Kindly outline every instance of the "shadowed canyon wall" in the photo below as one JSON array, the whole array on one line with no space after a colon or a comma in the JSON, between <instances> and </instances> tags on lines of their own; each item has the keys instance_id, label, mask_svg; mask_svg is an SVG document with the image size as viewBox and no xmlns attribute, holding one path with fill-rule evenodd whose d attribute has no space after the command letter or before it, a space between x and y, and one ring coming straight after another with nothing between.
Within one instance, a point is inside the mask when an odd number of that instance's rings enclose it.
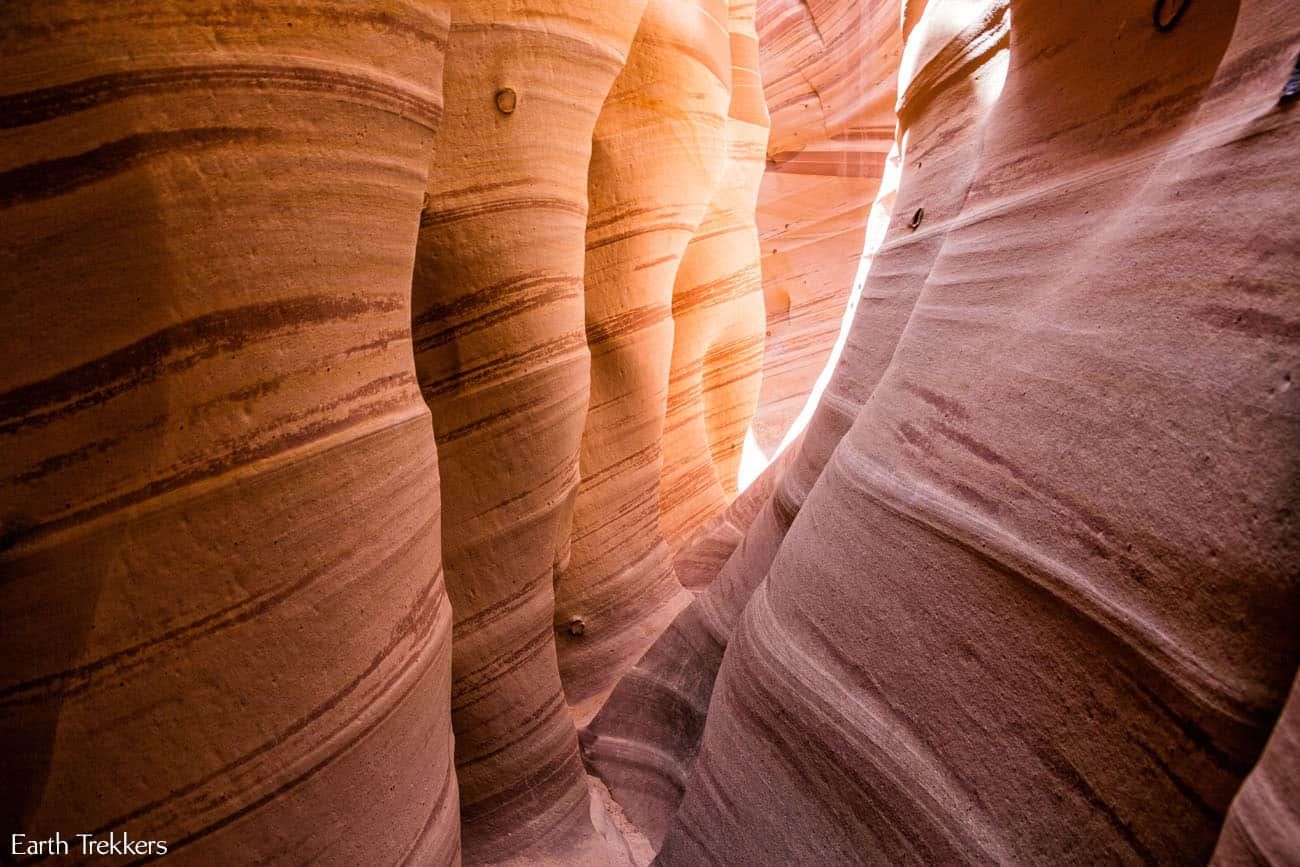
<instances>
[{"instance_id":1,"label":"shadowed canyon wall","mask_svg":"<svg viewBox=\"0 0 1300 867\"><path fill-rule=\"evenodd\" d=\"M1299 16L1285 0L1050 3L1039 0L297 0L20 1L0 12L0 212L3 216L0 377L0 860L8 864L11 832L162 839L181 863L510 864L1298 863L1297 496L1300 230L1295 222Z\"/></svg>"},{"instance_id":2,"label":"shadowed canyon wall","mask_svg":"<svg viewBox=\"0 0 1300 867\"><path fill-rule=\"evenodd\" d=\"M796 454L776 467L775 491L717 577L623 681L583 736L589 762L654 842L666 833L661 863L765 862L775 850L797 861L856 861L1051 861L1086 851L1128 861L1208 858L1229 800L1260 748L1296 669L1294 543L1295 365L1293 226L1273 225L1294 182L1282 167L1294 120L1277 98L1293 58L1296 23L1281 3L1189 12L1167 33L1123 2L1072 15L1033 4L909 5L898 109L904 168L890 232L874 260L845 350ZM1296 832L1252 779L1233 829L1269 827L1277 850Z\"/></svg>"}]
</instances>

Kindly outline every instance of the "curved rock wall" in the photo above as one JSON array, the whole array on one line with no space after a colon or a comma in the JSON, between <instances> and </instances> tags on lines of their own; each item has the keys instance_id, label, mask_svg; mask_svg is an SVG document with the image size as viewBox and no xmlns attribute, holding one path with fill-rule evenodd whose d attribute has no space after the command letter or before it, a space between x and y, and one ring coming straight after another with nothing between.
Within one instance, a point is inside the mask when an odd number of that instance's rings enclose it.
<instances>
[{"instance_id":1,"label":"curved rock wall","mask_svg":"<svg viewBox=\"0 0 1300 867\"><path fill-rule=\"evenodd\" d=\"M864 233L895 136L896 77L902 50L900 3L863 0L761 0L757 18L762 76L772 126L757 210L767 324L760 399L753 430L755 444L768 456L779 446L802 409L835 341L864 251Z\"/></svg>"},{"instance_id":2,"label":"curved rock wall","mask_svg":"<svg viewBox=\"0 0 1300 867\"><path fill-rule=\"evenodd\" d=\"M1300 851L1300 817L1295 809L1300 800L1300 780L1295 772L1300 765L1300 689L1293 683L1289 698L1258 762L1233 800L1210 863L1216 867L1242 867L1259 864L1288 864Z\"/></svg>"},{"instance_id":3,"label":"curved rock wall","mask_svg":"<svg viewBox=\"0 0 1300 867\"><path fill-rule=\"evenodd\" d=\"M732 87L726 127L726 162L708 210L684 254L677 273L672 300L674 335L664 436L664 465L660 499L661 529L670 547L678 551L696 529L721 513L736 493L742 446L757 402L763 341L763 305L759 251L754 211L763 170L768 120L759 79L752 0L731 0L728 17Z\"/></svg>"},{"instance_id":4,"label":"curved rock wall","mask_svg":"<svg viewBox=\"0 0 1300 867\"><path fill-rule=\"evenodd\" d=\"M755 861L779 850L794 860L906 862L1049 862L1075 856L1130 861L1197 861L1209 857L1229 802L1263 745L1296 671L1294 481L1296 403L1288 384L1298 358L1287 300L1297 266L1285 168L1296 121L1277 97L1294 60L1294 19L1284 2L1192 5L1168 33L1153 27L1150 12L1119 1L1070 8L1025 2L962 21L932 1L912 35L921 41L900 107L906 164L896 221L926 209L919 227L885 242L868 284L899 279L898 263L927 260L914 309L886 367L821 475L739 621L714 688L702 748L659 862ZM951 183L924 192L916 178L941 169L947 141L919 131L927 116L958 141L970 128L938 123L938 105L965 101L979 124L964 194L943 198ZM971 78L975 58L1006 44L1006 84L988 92Z\"/></svg>"},{"instance_id":5,"label":"curved rock wall","mask_svg":"<svg viewBox=\"0 0 1300 867\"><path fill-rule=\"evenodd\" d=\"M1198 2L1056 4L1020 0L495 0L19 2L0 19L0 211L3 215L0 394L0 834L129 833L192 863L458 863L565 863L685 863L1286 862L1296 850L1297 488L1295 144L1297 17L1285 0ZM736 481L747 426L751 450L787 446L739 497Z\"/></svg>"},{"instance_id":6,"label":"curved rock wall","mask_svg":"<svg viewBox=\"0 0 1300 867\"><path fill-rule=\"evenodd\" d=\"M606 100L595 129L589 183L585 293L587 341L591 352L592 393L581 452L582 485L576 502L571 559L556 583L555 629L561 672L570 704L593 706L689 600L675 578L671 556L660 530L659 486L663 467L662 445L674 329L672 310L674 278L688 243L698 228L726 163L726 117L731 83L725 1L650 0L626 65Z\"/></svg>"},{"instance_id":7,"label":"curved rock wall","mask_svg":"<svg viewBox=\"0 0 1300 867\"><path fill-rule=\"evenodd\" d=\"M193 863L455 863L459 851L449 712L451 618L440 568L438 479L432 427L417 386L410 348L409 282L429 150L441 111L440 78L449 11L443 2L232 4L187 0L145 5L50 0L6 4L0 28L0 203L5 236L0 307L5 363L0 368L0 611L0 779L0 823L8 855L13 830L35 837L89 833L168 841L169 856Z\"/></svg>"},{"instance_id":8,"label":"curved rock wall","mask_svg":"<svg viewBox=\"0 0 1300 867\"><path fill-rule=\"evenodd\" d=\"M604 845L592 827L587 783L556 661L553 582L568 560L573 502L579 483L579 450L588 404L590 379L583 295L588 173L593 133L600 107L626 60L645 2L464 0L455 6L444 86L447 112L434 148L413 283L415 356L421 389L433 413L444 490L443 557L455 617L452 701L465 859L470 862L579 856L573 853Z\"/></svg>"}]
</instances>

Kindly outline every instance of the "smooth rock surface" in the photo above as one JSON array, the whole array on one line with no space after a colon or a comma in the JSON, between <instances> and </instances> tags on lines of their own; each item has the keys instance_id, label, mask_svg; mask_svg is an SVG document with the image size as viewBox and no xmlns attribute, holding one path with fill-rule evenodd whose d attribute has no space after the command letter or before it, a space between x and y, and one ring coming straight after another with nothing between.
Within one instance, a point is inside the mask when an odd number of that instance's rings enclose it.
<instances>
[{"instance_id":1,"label":"smooth rock surface","mask_svg":"<svg viewBox=\"0 0 1300 867\"><path fill-rule=\"evenodd\" d=\"M608 95L595 128L590 172L585 288L587 342L591 352L592 393L581 450L582 483L576 501L571 558L556 582L555 632L561 672L567 697L575 707L596 707L614 682L689 601L674 575L671 554L660 530L660 481L663 471L663 440L670 365L674 346L673 287L679 264L703 217L727 164L726 120L732 82L726 0L650 0L626 65Z\"/></svg>"},{"instance_id":2,"label":"smooth rock surface","mask_svg":"<svg viewBox=\"0 0 1300 867\"><path fill-rule=\"evenodd\" d=\"M962 21L932 1L909 39L922 39L901 100L906 162L896 220L926 208L921 226L884 244L869 282L898 279L899 265L927 260L914 309L886 368L821 474L732 634L712 695L701 750L657 863L764 862L776 851L789 861L900 863L1194 862L1209 858L1230 801L1260 752L1296 673L1294 477L1297 345L1292 324L1297 243L1286 154L1294 150L1295 115L1278 104L1279 87L1294 63L1294 11L1281 1L1192 6L1169 33L1153 28L1150 12L1116 0L1077 8L1017 2ZM946 136L971 136L971 123L953 125L963 103L979 127L962 194L947 199L914 183L947 153L948 142L918 128L947 99ZM971 75L1006 58L1005 84L986 90Z\"/></svg>"},{"instance_id":3,"label":"smooth rock surface","mask_svg":"<svg viewBox=\"0 0 1300 867\"><path fill-rule=\"evenodd\" d=\"M447 112L435 143L413 279L413 336L419 383L434 416L443 488L443 558L454 613L452 708L465 861L469 863L559 859L603 845L590 817L592 803L557 665L553 628L554 580L568 561L573 504L579 484L579 449L589 400L590 361L584 324L584 272L588 169L597 114L624 64L645 4L640 0L612 4L599 0L462 0L454 6L444 85Z\"/></svg>"},{"instance_id":4,"label":"smooth rock surface","mask_svg":"<svg viewBox=\"0 0 1300 867\"><path fill-rule=\"evenodd\" d=\"M766 0L759 4L757 23L764 90L772 121L767 160L757 205L767 326L759 404L753 426L754 442L767 457L774 453L799 414L832 349L864 252L864 234L895 137L897 74L902 48L900 3L869 0Z\"/></svg>"},{"instance_id":5,"label":"smooth rock surface","mask_svg":"<svg viewBox=\"0 0 1300 867\"><path fill-rule=\"evenodd\" d=\"M683 255L672 294L674 333L664 437L664 464L660 500L661 529L669 546L677 552L695 529L720 514L736 494L742 447L757 403L761 372L764 314L755 209L763 168L769 121L759 78L753 0L730 0L728 21L732 86L726 126L726 163L702 222Z\"/></svg>"},{"instance_id":6,"label":"smooth rock surface","mask_svg":"<svg viewBox=\"0 0 1300 867\"><path fill-rule=\"evenodd\" d=\"M7 859L14 830L35 837L88 833L167 841L169 863L456 863L459 849L450 721L451 618L440 565L438 477L433 432L411 362L409 284L429 150L442 108L440 84L449 10L443 2L232 4L196 0L135 4L50 0L6 3L0 25L0 212L3 216L0 395L0 612L0 823Z\"/></svg>"}]
</instances>

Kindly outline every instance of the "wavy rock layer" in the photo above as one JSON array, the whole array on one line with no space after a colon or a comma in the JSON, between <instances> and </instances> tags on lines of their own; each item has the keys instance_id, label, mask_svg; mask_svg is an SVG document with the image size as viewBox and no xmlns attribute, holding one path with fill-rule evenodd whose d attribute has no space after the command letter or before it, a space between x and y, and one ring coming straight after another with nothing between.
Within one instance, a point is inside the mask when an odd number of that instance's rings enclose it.
<instances>
[{"instance_id":1,"label":"wavy rock layer","mask_svg":"<svg viewBox=\"0 0 1300 867\"><path fill-rule=\"evenodd\" d=\"M1292 686L1290 696L1257 764L1233 800L1211 862L1216 867L1245 867L1258 864L1286 865L1294 862L1300 850L1300 781L1296 771L1300 766L1300 677Z\"/></svg>"},{"instance_id":2,"label":"wavy rock layer","mask_svg":"<svg viewBox=\"0 0 1300 867\"><path fill-rule=\"evenodd\" d=\"M1020 2L970 17L971 4L929 3L908 39L914 62L900 105L906 163L895 228L867 282L914 286L916 304L890 358L820 476L735 627L714 687L701 749L659 862L763 862L775 850L796 861L906 863L1205 860L1212 852L1228 804L1261 750L1297 669L1293 472L1297 404L1289 383L1299 355L1289 317L1298 246L1286 169L1296 121L1276 100L1294 60L1294 18L1285 2L1191 5L1172 31L1154 29L1149 11L1118 0L1074 8ZM954 142L970 141L965 183L931 186ZM1008 72L1000 92L977 79L1002 59ZM899 229L918 206L926 212L915 232Z\"/></svg>"},{"instance_id":3,"label":"wavy rock layer","mask_svg":"<svg viewBox=\"0 0 1300 867\"><path fill-rule=\"evenodd\" d=\"M144 5L53 1L7 3L0 31L0 205L6 226L0 318L7 358L0 372L1 610L0 669L0 827L37 837L90 831L169 841L170 856L196 863L454 863L459 852L449 713L451 619L440 566L438 480L433 431L416 383L410 348L409 280L430 143L441 112L440 78L449 14L438 2L247 4L173 2Z\"/></svg>"},{"instance_id":4,"label":"wavy rock layer","mask_svg":"<svg viewBox=\"0 0 1300 867\"><path fill-rule=\"evenodd\" d=\"M1299 228L1294 220L1296 107L1277 95L1293 70L1300 25L1286 0L1195 2L1058 4L1013 0L499 0L299 0L16 1L0 20L0 266L0 347L0 834L129 833L191 863L458 864L493 863L661 864L1286 863L1300 850L1296 496ZM742 444L784 451L737 497Z\"/></svg>"},{"instance_id":5,"label":"wavy rock layer","mask_svg":"<svg viewBox=\"0 0 1300 867\"><path fill-rule=\"evenodd\" d=\"M821 372L836 337L862 257L864 233L895 136L896 79L902 47L899 3L862 0L763 0L757 20L763 80L772 126L757 210L767 324L759 408L752 428L756 444L769 455L782 441Z\"/></svg>"},{"instance_id":6,"label":"wavy rock layer","mask_svg":"<svg viewBox=\"0 0 1300 867\"><path fill-rule=\"evenodd\" d=\"M757 402L763 341L763 303L755 208L762 171L769 122L759 79L752 0L732 0L728 11L732 89L726 124L727 160L707 212L683 256L673 289L672 312L675 327L664 434L664 464L660 500L661 528L670 547L678 551L696 529L720 514L736 494L742 446Z\"/></svg>"},{"instance_id":7,"label":"wavy rock layer","mask_svg":"<svg viewBox=\"0 0 1300 867\"><path fill-rule=\"evenodd\" d=\"M445 81L446 115L433 154L414 277L414 341L420 385L433 413L444 491L443 556L455 616L452 701L465 859L469 862L578 857L604 845L592 827L587 783L556 662L553 581L568 559L572 508L579 481L579 448L588 407L590 358L584 326L583 277L591 142L598 112L624 64L645 3L466 0L455 7Z\"/></svg>"},{"instance_id":8,"label":"wavy rock layer","mask_svg":"<svg viewBox=\"0 0 1300 867\"><path fill-rule=\"evenodd\" d=\"M689 600L674 576L671 555L660 531L660 480L663 469L663 439L670 364L674 342L673 283L684 252L700 224L726 163L726 117L731 85L726 2L650 0L626 65L606 99L595 129L589 183L585 293L587 341L591 351L592 393L581 452L582 483L576 502L571 559L556 583L555 628L561 675L571 704L597 705L605 692Z\"/></svg>"}]
</instances>

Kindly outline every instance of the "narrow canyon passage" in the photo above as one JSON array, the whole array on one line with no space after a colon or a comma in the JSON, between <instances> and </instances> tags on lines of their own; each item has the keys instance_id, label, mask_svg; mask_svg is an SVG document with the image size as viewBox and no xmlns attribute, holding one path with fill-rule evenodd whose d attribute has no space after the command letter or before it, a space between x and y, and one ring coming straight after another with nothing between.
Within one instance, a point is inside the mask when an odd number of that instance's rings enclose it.
<instances>
[{"instance_id":1,"label":"narrow canyon passage","mask_svg":"<svg viewBox=\"0 0 1300 867\"><path fill-rule=\"evenodd\" d=\"M1300 8L1283 0L71 0L0 2L0 228L0 864L621 865L1300 864L1300 484L1300 221Z\"/></svg>"}]
</instances>

